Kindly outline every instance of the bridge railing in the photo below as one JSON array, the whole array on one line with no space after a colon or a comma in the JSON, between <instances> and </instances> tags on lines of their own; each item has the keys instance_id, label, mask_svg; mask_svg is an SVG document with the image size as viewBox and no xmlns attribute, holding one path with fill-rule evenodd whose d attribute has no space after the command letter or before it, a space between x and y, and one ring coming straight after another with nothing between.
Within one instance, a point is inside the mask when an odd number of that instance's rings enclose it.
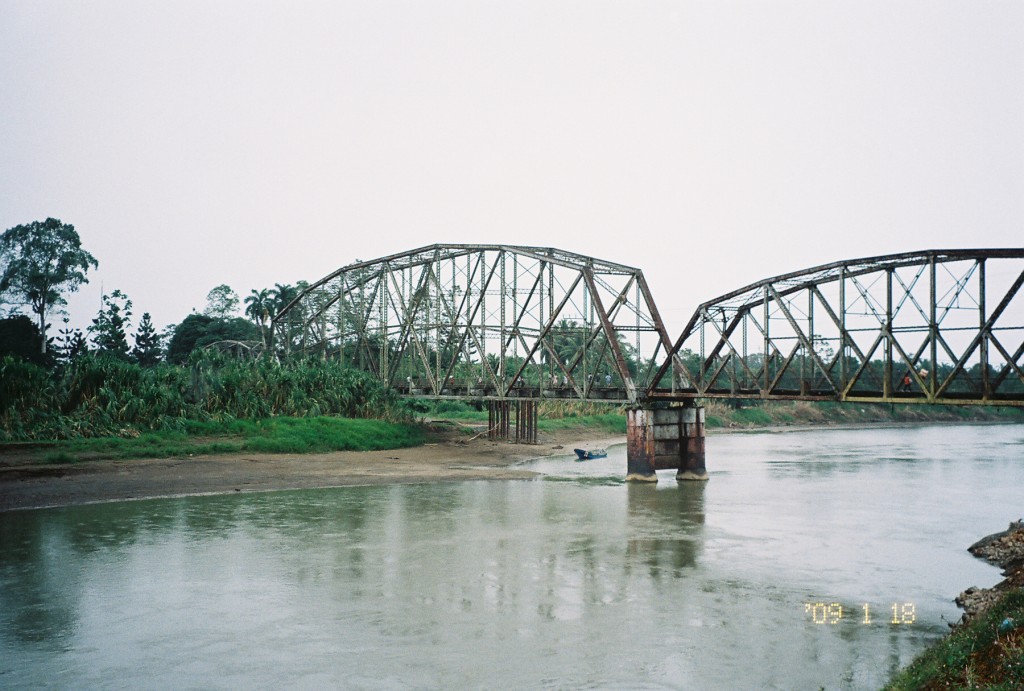
<instances>
[{"instance_id":1,"label":"bridge railing","mask_svg":"<svg viewBox=\"0 0 1024 691\"><path fill-rule=\"evenodd\" d=\"M648 399L740 398L1024 405L1024 293L1024 249L991 249L987 250L933 250L844 261L765 279L700 305L673 346L645 395Z\"/></svg>"}]
</instances>

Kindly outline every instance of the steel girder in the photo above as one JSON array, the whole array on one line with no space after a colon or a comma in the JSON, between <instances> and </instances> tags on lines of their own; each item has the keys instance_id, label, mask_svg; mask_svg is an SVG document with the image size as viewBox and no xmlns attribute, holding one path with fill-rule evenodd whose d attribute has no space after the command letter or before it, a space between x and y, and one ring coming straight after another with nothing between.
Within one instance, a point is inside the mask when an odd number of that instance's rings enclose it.
<instances>
[{"instance_id":1,"label":"steel girder","mask_svg":"<svg viewBox=\"0 0 1024 691\"><path fill-rule=\"evenodd\" d=\"M844 261L765 279L700 305L669 353L673 357L662 364L645 396L650 399L743 398L922 403L1024 405L1024 249L933 250Z\"/></svg>"},{"instance_id":2,"label":"steel girder","mask_svg":"<svg viewBox=\"0 0 1024 691\"><path fill-rule=\"evenodd\" d=\"M391 386L406 394L496 399L517 398L565 398L636 403L657 370L658 357L672 346L640 269L552 248L499 245L433 245L369 261L360 261L341 268L309 286L274 318L271 329L277 352L304 353L338 359L370 371Z\"/></svg>"}]
</instances>

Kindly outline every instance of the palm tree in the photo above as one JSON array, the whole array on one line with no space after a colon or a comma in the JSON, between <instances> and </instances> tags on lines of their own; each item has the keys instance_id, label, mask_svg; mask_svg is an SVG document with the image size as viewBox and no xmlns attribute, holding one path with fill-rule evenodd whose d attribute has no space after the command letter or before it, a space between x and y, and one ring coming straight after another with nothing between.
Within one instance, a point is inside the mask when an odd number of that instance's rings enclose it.
<instances>
[{"instance_id":1,"label":"palm tree","mask_svg":"<svg viewBox=\"0 0 1024 691\"><path fill-rule=\"evenodd\" d=\"M297 296L298 292L296 288L288 284L284 284L276 283L274 288L268 291L271 301L271 317L275 316L283 309Z\"/></svg>"},{"instance_id":2,"label":"palm tree","mask_svg":"<svg viewBox=\"0 0 1024 691\"><path fill-rule=\"evenodd\" d=\"M275 320L285 308L299 295L300 289L289 284L284 284L276 283L274 288L268 291L270 298L270 317ZM292 330L291 323L297 322L301 322L301 315L297 313L301 311L301 304L296 306L297 310L293 310L289 318L289 323L285 337L285 341L290 343ZM276 333L271 336L276 337Z\"/></svg>"},{"instance_id":3,"label":"palm tree","mask_svg":"<svg viewBox=\"0 0 1024 691\"><path fill-rule=\"evenodd\" d=\"M266 321L271 317L270 310L274 308L272 297L269 290L265 289L258 290L252 289L250 295L243 299L246 305L245 314L251 318L260 327L261 337L265 345L266 339L265 329Z\"/></svg>"}]
</instances>

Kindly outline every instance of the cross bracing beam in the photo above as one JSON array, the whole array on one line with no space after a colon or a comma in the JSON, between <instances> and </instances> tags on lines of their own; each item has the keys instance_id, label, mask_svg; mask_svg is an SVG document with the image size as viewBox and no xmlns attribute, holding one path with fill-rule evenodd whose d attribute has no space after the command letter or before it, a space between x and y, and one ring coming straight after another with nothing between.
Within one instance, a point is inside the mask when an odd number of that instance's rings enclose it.
<instances>
[{"instance_id":1,"label":"cross bracing beam","mask_svg":"<svg viewBox=\"0 0 1024 691\"><path fill-rule=\"evenodd\" d=\"M742 398L924 403L1024 405L1024 248L1003 249L933 250L842 261L764 279L700 305L662 362L644 397L655 401L693 398Z\"/></svg>"},{"instance_id":2,"label":"cross bracing beam","mask_svg":"<svg viewBox=\"0 0 1024 691\"><path fill-rule=\"evenodd\" d=\"M275 316L271 327L276 351L334 358L367 370L404 394L440 397L452 396L495 399L524 398L566 398L636 403L657 370L657 362L672 345L640 269L553 248L500 245L432 245L370 261L359 261L334 271L308 287Z\"/></svg>"}]
</instances>

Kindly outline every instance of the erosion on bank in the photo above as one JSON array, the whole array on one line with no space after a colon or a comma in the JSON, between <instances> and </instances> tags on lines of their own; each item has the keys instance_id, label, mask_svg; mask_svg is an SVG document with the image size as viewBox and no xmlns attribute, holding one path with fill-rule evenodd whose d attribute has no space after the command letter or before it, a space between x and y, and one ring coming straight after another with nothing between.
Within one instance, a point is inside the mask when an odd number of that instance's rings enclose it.
<instances>
[{"instance_id":1,"label":"erosion on bank","mask_svg":"<svg viewBox=\"0 0 1024 691\"><path fill-rule=\"evenodd\" d=\"M950 635L924 652L890 682L886 688L895 690L963 688L1024 689L1024 521L1012 522L1007 530L984 538L969 548L971 553L1002 568L1006 579L989 589L969 588L956 598L957 604L966 610L963 618Z\"/></svg>"}]
</instances>

